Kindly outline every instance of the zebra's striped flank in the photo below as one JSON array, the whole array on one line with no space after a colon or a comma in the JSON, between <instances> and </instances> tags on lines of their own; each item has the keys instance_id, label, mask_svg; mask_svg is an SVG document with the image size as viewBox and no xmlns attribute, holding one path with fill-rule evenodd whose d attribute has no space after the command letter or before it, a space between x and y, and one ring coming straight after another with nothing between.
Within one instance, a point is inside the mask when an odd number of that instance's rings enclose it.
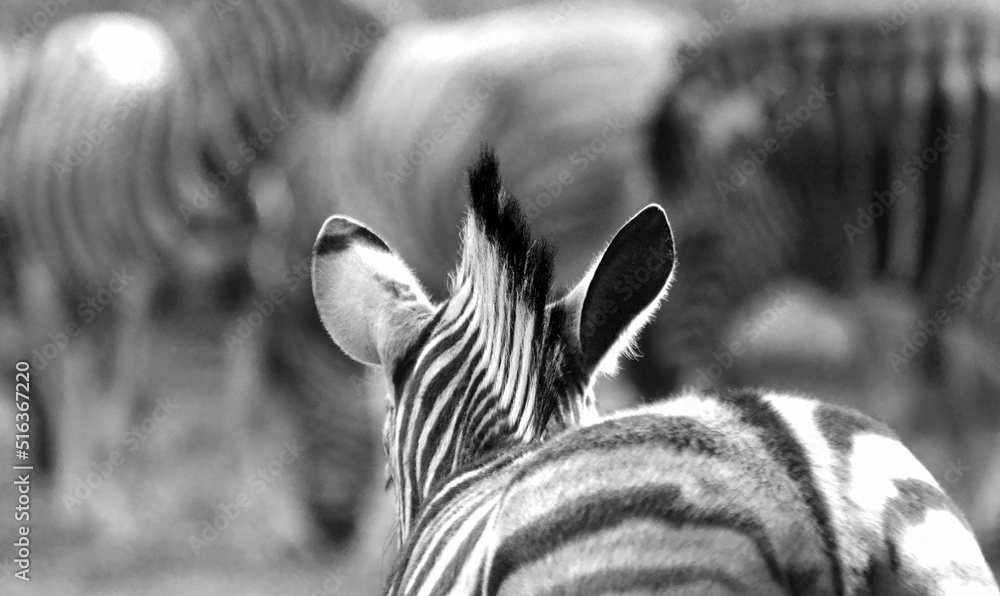
<instances>
[{"instance_id":1,"label":"zebra's striped flank","mask_svg":"<svg viewBox=\"0 0 1000 596\"><path fill-rule=\"evenodd\" d=\"M305 0L293 3L242 2L236 7L207 6L188 12L166 10L158 22L113 12L77 16L56 25L38 48L25 49L21 67L5 82L11 89L0 118L0 174L5 182L0 204L10 258L18 263L37 261L65 286L100 283L114 267L131 265L148 271L160 282L178 289L200 283L189 299L206 294L205 285L224 285L243 268L258 218L248 185L251 171L270 161L277 141L287 136L306 105L333 107L351 83L368 52L342 52L354 29L373 17L340 2Z\"/></svg>"},{"instance_id":2,"label":"zebra's striped flank","mask_svg":"<svg viewBox=\"0 0 1000 596\"><path fill-rule=\"evenodd\" d=\"M358 222L338 215L326 221L315 244L312 286L320 315L333 340L356 359L381 366L391 385L383 437L399 515L401 550L387 587L387 594L604 594L608 593L705 594L1000 594L967 523L930 475L885 426L857 412L798 396L756 391L680 395L658 404L598 418L589 387L606 358L614 359L660 301L671 279L674 258L672 234L663 211L653 206L640 212L620 230L581 284L547 306L552 255L546 245L532 241L515 201L501 188L497 159L487 150L470 171L471 210L465 226L462 257L447 301L431 304L408 269L382 240Z\"/></svg>"},{"instance_id":3,"label":"zebra's striped flank","mask_svg":"<svg viewBox=\"0 0 1000 596\"><path fill-rule=\"evenodd\" d=\"M653 376L681 367L676 383L691 382L692 370L709 362L735 312L767 283L788 275L802 278L833 294L845 297L875 283L898 289L916 302L920 318L932 318L940 310L969 323L983 348L984 362L1000 362L997 342L1000 284L982 282L974 293L963 288L983 273L991 279L1000 265L1000 212L993 199L1000 186L995 171L997 120L1000 109L1000 16L994 7L961 1L954 6L930 2L902 21L887 7L832 15L812 10L740 20L704 47L690 42L674 56L683 74L667 91L653 127L651 154L664 205L682 231L678 241L695 260L667 310L672 315L656 333L660 337ZM946 333L930 342L945 353Z\"/></svg>"}]
</instances>

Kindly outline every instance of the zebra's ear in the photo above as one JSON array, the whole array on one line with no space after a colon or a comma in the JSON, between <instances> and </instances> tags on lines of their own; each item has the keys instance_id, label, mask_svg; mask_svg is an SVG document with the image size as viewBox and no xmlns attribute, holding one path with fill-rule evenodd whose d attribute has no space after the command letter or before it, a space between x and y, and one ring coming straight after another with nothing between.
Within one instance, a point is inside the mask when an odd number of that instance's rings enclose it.
<instances>
[{"instance_id":1,"label":"zebra's ear","mask_svg":"<svg viewBox=\"0 0 1000 596\"><path fill-rule=\"evenodd\" d=\"M585 373L592 374L600 370L614 372L620 355L629 351L638 332L648 321L665 295L671 281L675 258L673 237L665 212L657 205L648 205L621 228L585 277L562 301L570 316L571 328L583 357Z\"/></svg>"},{"instance_id":2,"label":"zebra's ear","mask_svg":"<svg viewBox=\"0 0 1000 596\"><path fill-rule=\"evenodd\" d=\"M312 260L312 283L315 302L322 322L335 343L347 354L361 363L391 365L400 352L419 331L426 316L431 310L430 302L409 269L381 238L362 224L345 216L333 216L326 220L313 247Z\"/></svg>"}]
</instances>

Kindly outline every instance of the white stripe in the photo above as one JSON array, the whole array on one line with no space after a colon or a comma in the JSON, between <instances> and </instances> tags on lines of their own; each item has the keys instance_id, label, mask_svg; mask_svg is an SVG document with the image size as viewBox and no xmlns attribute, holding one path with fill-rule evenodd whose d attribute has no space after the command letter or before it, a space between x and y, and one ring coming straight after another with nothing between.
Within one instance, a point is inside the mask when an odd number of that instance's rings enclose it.
<instances>
[{"instance_id":1,"label":"white stripe","mask_svg":"<svg viewBox=\"0 0 1000 596\"><path fill-rule=\"evenodd\" d=\"M475 353L476 349L482 342L482 335L471 348L466 347L470 336L478 332L479 309L476 309L472 322L461 340L452 350L451 358L463 360L462 364L440 395L436 396L434 406L425 419L423 428L418 439L415 463L419 464L428 449L435 449L436 453L431 458L427 470L418 470L418 481L422 472L426 473L422 494L429 495L432 482L437 479L430 472L437 469L449 445L455 440L456 428L459 421L454 419L446 426L444 434L436 439L433 446L430 440L431 431L447 406L451 406L449 415L454 416L463 401L457 398L469 396L469 386L459 393L461 380L465 374L474 365L468 358L468 352Z\"/></svg>"},{"instance_id":2,"label":"white stripe","mask_svg":"<svg viewBox=\"0 0 1000 596\"><path fill-rule=\"evenodd\" d=\"M453 561L458 557L458 553L463 541L471 535L477 523L491 513L500 499L498 495L489 499L468 510L462 522L451 536L448 543L441 552L427 576L424 587L434 586L439 582L446 571L453 565ZM416 574L407 587L409 592L413 590ZM433 596L437 595L425 590L418 592ZM483 541L483 535L479 534L479 541ZM470 557L469 561L474 563L476 561Z\"/></svg>"}]
</instances>

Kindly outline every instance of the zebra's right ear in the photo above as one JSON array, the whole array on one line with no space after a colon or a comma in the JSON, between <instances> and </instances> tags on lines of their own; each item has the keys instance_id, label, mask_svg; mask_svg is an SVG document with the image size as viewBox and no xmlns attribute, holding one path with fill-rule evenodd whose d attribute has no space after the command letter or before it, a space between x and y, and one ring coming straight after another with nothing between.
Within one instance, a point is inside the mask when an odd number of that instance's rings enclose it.
<instances>
[{"instance_id":1,"label":"zebra's right ear","mask_svg":"<svg viewBox=\"0 0 1000 596\"><path fill-rule=\"evenodd\" d=\"M585 373L590 375L600 370L614 372L621 354L628 352L639 331L648 322L669 287L675 262L673 237L665 212L657 205L649 205L622 227L584 278L561 302L569 316L570 332L582 355Z\"/></svg>"},{"instance_id":2,"label":"zebra's right ear","mask_svg":"<svg viewBox=\"0 0 1000 596\"><path fill-rule=\"evenodd\" d=\"M326 220L313 247L312 260L312 283L315 302L322 322L333 340L346 354L363 363L391 365L411 339L418 333L426 316L431 310L430 302L407 266L380 237L362 224L345 216L333 216Z\"/></svg>"}]
</instances>

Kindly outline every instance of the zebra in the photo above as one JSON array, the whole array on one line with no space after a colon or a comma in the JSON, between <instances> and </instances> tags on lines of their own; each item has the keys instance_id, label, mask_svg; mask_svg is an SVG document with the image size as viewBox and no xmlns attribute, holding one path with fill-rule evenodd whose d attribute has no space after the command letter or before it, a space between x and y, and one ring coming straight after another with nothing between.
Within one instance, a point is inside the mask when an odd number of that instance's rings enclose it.
<instances>
[{"instance_id":1,"label":"zebra","mask_svg":"<svg viewBox=\"0 0 1000 596\"><path fill-rule=\"evenodd\" d=\"M912 393L922 400L908 424L948 432L953 452L980 452L970 440L973 432L993 437L1000 366L1000 284L991 281L1000 262L1000 214L993 197L1000 185L991 166L1000 94L1000 15L993 6L965 2L953 6L931 3L901 13L881 7L835 11L772 11L763 19L749 14L706 43L691 40L674 55L680 77L670 85L651 124L650 159L658 180L658 198L679 230L678 244L689 257L680 287L641 343L649 357L635 364L638 383L647 391L705 382L705 372L734 338L746 340L737 322L755 297L801 279L848 309L863 310L871 294L890 293L895 298L892 314L901 318L899 336L862 337L858 343L886 346L871 352L873 374L893 379L912 374ZM718 384L757 382L766 374L738 358ZM858 319L891 325L874 314L863 313ZM976 473L962 480L974 486Z\"/></svg>"},{"instance_id":2,"label":"zebra","mask_svg":"<svg viewBox=\"0 0 1000 596\"><path fill-rule=\"evenodd\" d=\"M991 128L998 101L1000 15L994 10L971 10L966 2L955 9L930 6L901 21L887 12L840 15L799 14L738 23L703 47L692 41L674 55L682 76L669 88L652 124L650 154L665 206L690 225L692 242L730 257L729 262L707 261L717 267L733 264L740 274L730 280L751 288L763 278L792 272L829 290L843 295L869 281L888 281L927 297L928 313L944 306L994 330L1000 301L997 291L950 293L990 263L1000 238L997 212L988 199L997 182L987 165L991 147ZM720 302L741 292L714 291L718 271L706 272L698 279L711 288L689 302ZM705 308L702 327L734 306L727 304ZM686 345L678 351L703 352L701 346Z\"/></svg>"},{"instance_id":3,"label":"zebra","mask_svg":"<svg viewBox=\"0 0 1000 596\"><path fill-rule=\"evenodd\" d=\"M757 390L684 394L659 403L600 417L591 392L595 374L613 368L665 295L674 277L674 241L665 212L655 204L640 211L620 229L579 284L562 295L552 293L553 249L545 241L533 239L517 200L503 189L496 155L485 148L468 172L470 208L464 227L461 257L446 300L433 304L408 268L375 232L346 215L327 218L314 244L312 280L317 309L333 341L355 360L381 367L389 388L383 439L397 509L400 552L388 582L387 594L747 593L760 594L1000 594L966 521L932 477L884 425L858 412L797 396Z\"/></svg>"},{"instance_id":4,"label":"zebra","mask_svg":"<svg viewBox=\"0 0 1000 596\"><path fill-rule=\"evenodd\" d=\"M323 215L336 211L376 225L413 267L432 295L442 295L460 238L457 232L464 212L463 173L468 157L485 138L502 157L508 184L525 199L525 209L536 230L557 240L571 254L561 261L555 275L560 284L579 278L590 264L586 256L600 248L597 240L616 231L611 223L626 218L645 205L653 187L645 160L647 116L659 105L671 53L681 27L673 13L647 3L597 2L576 4L568 15L555 18L551 7L543 5L517 7L472 18L409 22L392 30L372 54L353 94L335 117L309 123L310 141L298 148L303 160L288 182L298 196L336 197ZM307 210L290 225L313 226L317 219Z\"/></svg>"},{"instance_id":5,"label":"zebra","mask_svg":"<svg viewBox=\"0 0 1000 596\"><path fill-rule=\"evenodd\" d=\"M131 414L132 402L152 390L143 383L152 323L183 321L211 340L224 336L223 324L235 319L258 294L274 287L262 282L249 257L267 244L272 226L259 212L255 190L259 172L280 163L280 145L306 109L336 109L380 36L369 27L376 17L347 3L316 0L280 4L247 0L236 3L199 3L187 8L168 6L143 18L119 12L71 16L51 26L9 56L0 123L0 293L3 297L3 326L14 338L3 346L3 360L35 359L37 369L55 360L62 369L78 358L105 397L106 408L72 397L83 383L68 371L62 380L46 371L38 402L60 418L56 423L94 429ZM303 296L274 317L283 322L281 331L260 331L263 355L234 350L235 357L260 359L272 369L276 391L310 405L321 401L302 376L294 351L310 344L338 353L325 339L311 302ZM97 446L61 445L55 436L56 461L62 467L86 466ZM129 280L125 291L91 309L80 305L103 292L116 277ZM341 517L343 508L336 504L330 517ZM284 338L297 328L299 341ZM363 433L363 424L352 424L352 432ZM357 31L368 31L359 46ZM52 358L41 352L52 344ZM298 260L308 261L308 246ZM113 428L102 436L119 436Z\"/></svg>"}]
</instances>

